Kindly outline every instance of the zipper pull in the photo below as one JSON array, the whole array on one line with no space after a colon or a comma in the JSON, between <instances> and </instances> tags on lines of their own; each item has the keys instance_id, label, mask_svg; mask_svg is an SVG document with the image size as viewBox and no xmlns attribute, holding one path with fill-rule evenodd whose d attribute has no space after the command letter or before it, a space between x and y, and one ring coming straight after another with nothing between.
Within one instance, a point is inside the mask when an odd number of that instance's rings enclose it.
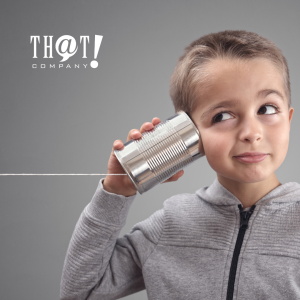
<instances>
[{"instance_id":1,"label":"zipper pull","mask_svg":"<svg viewBox=\"0 0 300 300\"><path fill-rule=\"evenodd\" d=\"M241 215L240 224L240 229L245 229L245 231L248 227L248 222L256 206L257 205L252 205L252 206L249 211L243 211L242 205L240 204L239 203L238 207L240 211L240 217Z\"/></svg>"}]
</instances>

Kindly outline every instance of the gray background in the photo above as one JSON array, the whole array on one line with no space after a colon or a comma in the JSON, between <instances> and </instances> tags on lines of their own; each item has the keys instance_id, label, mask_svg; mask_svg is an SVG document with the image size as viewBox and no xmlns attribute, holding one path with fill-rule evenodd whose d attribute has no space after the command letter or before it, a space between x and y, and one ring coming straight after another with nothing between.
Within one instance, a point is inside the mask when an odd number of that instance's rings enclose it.
<instances>
[{"instance_id":1,"label":"gray background","mask_svg":"<svg viewBox=\"0 0 300 300\"><path fill-rule=\"evenodd\" d=\"M292 1L164 1L160 0L144 1L76 1L2 1L0 12L1 47L0 66L1 89L0 130L1 143L0 173L106 173L108 160L114 140L119 139L125 141L129 130L140 126L154 117L164 120L173 114L174 110L168 92L170 76L185 46L202 35L227 29L243 29L255 32L272 40L281 48L289 63L292 93L292 105L295 109L292 125L290 146L286 160L277 172L280 182L299 181L299 141L299 91L300 63L299 23L300 1ZM69 241L80 214L91 199L101 177L89 176L12 176L0 178L0 198L1 202L0 219L0 289L1 299L44 300L58 299L62 268ZM216 175L204 158L186 168L184 176L175 183L162 184L142 195L138 195L132 206L125 226L122 230L121 235L129 231L134 224L145 219L162 207L163 201L175 194L186 192L193 193L202 186L211 184ZM72 35L79 42L79 35L89 35L91 40L87 48L87 58L82 58L82 48L64 64L71 63L72 69L31 69L31 63L54 63L58 66L60 58L54 51L52 59L43 59L42 44L38 48L38 59L33 59L33 47L30 43L30 35L53 35L54 43L61 35ZM93 58L93 38L95 34L104 36L97 59L100 66L96 69L73 69L75 63L89 63ZM125 299L147 299L146 292L142 291Z\"/></svg>"}]
</instances>

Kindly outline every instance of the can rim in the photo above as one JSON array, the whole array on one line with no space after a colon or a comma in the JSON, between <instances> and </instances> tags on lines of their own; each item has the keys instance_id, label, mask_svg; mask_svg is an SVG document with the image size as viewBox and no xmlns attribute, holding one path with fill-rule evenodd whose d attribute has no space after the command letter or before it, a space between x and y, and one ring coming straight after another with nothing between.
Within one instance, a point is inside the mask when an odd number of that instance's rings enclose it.
<instances>
[{"instance_id":1,"label":"can rim","mask_svg":"<svg viewBox=\"0 0 300 300\"><path fill-rule=\"evenodd\" d=\"M190 120L192 125L200 138L201 138L200 133L198 129L195 125L193 121L187 112L186 112L182 110L178 111L177 113L181 114L185 114L189 120Z\"/></svg>"}]
</instances>

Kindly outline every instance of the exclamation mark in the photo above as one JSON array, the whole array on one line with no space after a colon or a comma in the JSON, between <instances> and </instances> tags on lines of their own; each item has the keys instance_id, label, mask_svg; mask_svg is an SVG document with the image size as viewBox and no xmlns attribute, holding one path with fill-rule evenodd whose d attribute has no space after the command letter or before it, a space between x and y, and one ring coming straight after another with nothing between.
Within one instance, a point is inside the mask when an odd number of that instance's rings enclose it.
<instances>
[{"instance_id":1,"label":"exclamation mark","mask_svg":"<svg viewBox=\"0 0 300 300\"><path fill-rule=\"evenodd\" d=\"M99 51L103 36L97 35L95 35L94 52L94 59L96 59ZM93 68L97 68L98 66L98 62L96 60L92 60L94 61L91 61L90 66Z\"/></svg>"}]
</instances>

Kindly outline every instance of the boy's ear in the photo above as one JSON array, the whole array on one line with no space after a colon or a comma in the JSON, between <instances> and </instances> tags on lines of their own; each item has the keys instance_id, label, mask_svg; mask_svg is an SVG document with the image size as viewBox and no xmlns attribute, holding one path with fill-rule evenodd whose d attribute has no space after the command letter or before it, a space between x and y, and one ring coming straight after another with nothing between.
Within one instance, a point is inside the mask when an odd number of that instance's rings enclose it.
<instances>
[{"instance_id":1,"label":"boy's ear","mask_svg":"<svg viewBox=\"0 0 300 300\"><path fill-rule=\"evenodd\" d=\"M292 107L289 109L289 124L291 127L291 122L294 110Z\"/></svg>"}]
</instances>

